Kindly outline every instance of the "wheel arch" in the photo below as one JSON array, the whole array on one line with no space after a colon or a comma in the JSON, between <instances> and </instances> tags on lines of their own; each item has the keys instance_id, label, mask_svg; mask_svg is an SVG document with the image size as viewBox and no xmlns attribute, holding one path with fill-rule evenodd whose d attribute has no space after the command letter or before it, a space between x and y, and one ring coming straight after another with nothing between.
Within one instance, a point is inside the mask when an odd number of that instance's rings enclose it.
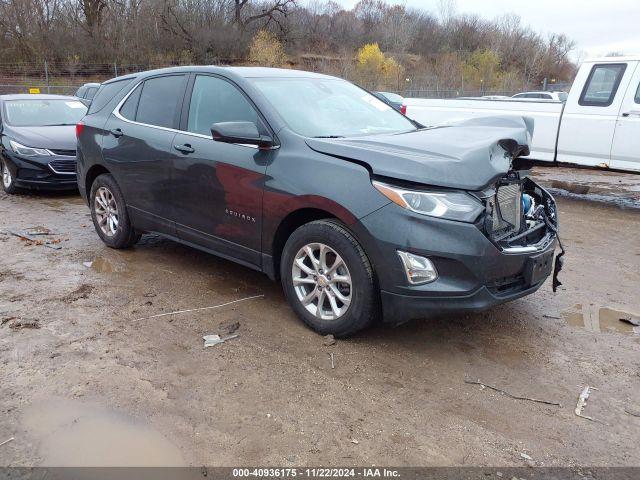
<instances>
[{"instance_id":1,"label":"wheel arch","mask_svg":"<svg viewBox=\"0 0 640 480\"><path fill-rule=\"evenodd\" d=\"M275 232L271 246L271 256L267 258L264 270L272 279L278 279L279 275L281 258L284 247L291 234L299 227L310 222L323 219L339 219L336 215L326 210L320 208L310 207L304 207L291 212L282 219Z\"/></svg>"},{"instance_id":2,"label":"wheel arch","mask_svg":"<svg viewBox=\"0 0 640 480\"><path fill-rule=\"evenodd\" d=\"M87 198L88 203L92 186L95 180L99 175L111 173L106 167L100 164L95 164L88 170L85 176L84 182L85 190Z\"/></svg>"}]
</instances>

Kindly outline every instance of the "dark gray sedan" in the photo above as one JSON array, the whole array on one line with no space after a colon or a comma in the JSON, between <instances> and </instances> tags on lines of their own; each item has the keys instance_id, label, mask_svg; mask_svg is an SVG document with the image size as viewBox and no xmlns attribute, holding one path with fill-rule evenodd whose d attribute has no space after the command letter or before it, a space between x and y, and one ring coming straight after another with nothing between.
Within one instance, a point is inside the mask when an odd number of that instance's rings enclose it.
<instances>
[{"instance_id":1,"label":"dark gray sedan","mask_svg":"<svg viewBox=\"0 0 640 480\"><path fill-rule=\"evenodd\" d=\"M75 97L54 95L1 95L0 100L0 140L0 161L2 173L2 184L4 191L11 194L22 188L49 189L77 189L76 174L76 146L75 125L86 113L88 108Z\"/></svg>"}]
</instances>

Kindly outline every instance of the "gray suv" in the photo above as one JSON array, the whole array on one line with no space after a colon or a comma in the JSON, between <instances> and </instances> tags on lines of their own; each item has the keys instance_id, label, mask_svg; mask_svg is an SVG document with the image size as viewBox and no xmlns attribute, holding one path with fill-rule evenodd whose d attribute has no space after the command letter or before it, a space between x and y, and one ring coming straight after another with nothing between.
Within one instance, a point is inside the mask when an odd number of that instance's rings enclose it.
<instances>
[{"instance_id":1,"label":"gray suv","mask_svg":"<svg viewBox=\"0 0 640 480\"><path fill-rule=\"evenodd\" d=\"M395 324L446 312L480 310L536 292L551 273L557 238L558 218L554 199L520 169L520 156L527 155L532 125L520 118L478 119L447 127L427 128L414 122L364 90L342 79L301 71L260 68L178 67L118 77L103 84L78 128L78 185L90 208L97 235L111 248L133 246L145 231L227 258L280 280L291 307L308 326L321 333L347 337L379 319Z\"/></svg>"}]
</instances>

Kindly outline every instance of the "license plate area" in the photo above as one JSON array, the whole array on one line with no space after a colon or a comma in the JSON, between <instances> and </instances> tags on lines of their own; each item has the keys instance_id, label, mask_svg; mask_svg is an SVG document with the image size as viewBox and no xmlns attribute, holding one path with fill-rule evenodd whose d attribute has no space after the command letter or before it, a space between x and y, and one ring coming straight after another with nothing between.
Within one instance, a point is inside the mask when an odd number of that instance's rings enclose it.
<instances>
[{"instance_id":1,"label":"license plate area","mask_svg":"<svg viewBox=\"0 0 640 480\"><path fill-rule=\"evenodd\" d=\"M525 280L528 285L535 285L551 274L553 268L554 250L551 250L535 256L528 259L524 272Z\"/></svg>"}]
</instances>

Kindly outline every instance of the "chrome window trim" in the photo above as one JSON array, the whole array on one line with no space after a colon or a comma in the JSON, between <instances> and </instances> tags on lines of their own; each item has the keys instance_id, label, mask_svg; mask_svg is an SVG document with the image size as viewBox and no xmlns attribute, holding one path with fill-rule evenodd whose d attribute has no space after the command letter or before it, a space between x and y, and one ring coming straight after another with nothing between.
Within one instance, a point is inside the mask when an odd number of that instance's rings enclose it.
<instances>
[{"instance_id":1,"label":"chrome window trim","mask_svg":"<svg viewBox=\"0 0 640 480\"><path fill-rule=\"evenodd\" d=\"M120 109L129 97L135 90L138 86L148 79L143 79L134 85L131 89L116 106L112 112L114 116L123 122L157 129L169 132L178 133L198 138L202 138L214 141L211 136L165 127L148 124L131 120L124 117L120 114ZM258 145L235 143L230 144L256 149L259 149ZM279 145L275 145L266 150L274 150L279 148ZM149 77L150 79L155 77Z\"/></svg>"}]
</instances>

